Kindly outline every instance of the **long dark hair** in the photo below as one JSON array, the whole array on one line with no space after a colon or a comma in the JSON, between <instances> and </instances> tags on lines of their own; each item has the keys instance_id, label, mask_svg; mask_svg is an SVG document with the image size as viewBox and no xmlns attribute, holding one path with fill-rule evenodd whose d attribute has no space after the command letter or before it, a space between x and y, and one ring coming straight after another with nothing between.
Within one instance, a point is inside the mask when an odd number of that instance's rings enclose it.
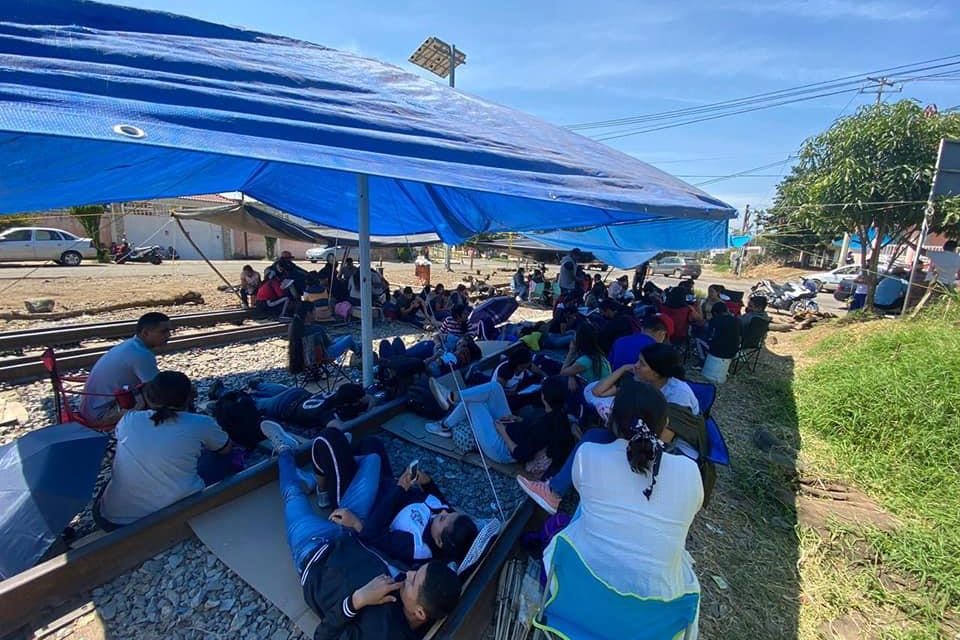
<instances>
[{"instance_id":1,"label":"long dark hair","mask_svg":"<svg viewBox=\"0 0 960 640\"><path fill-rule=\"evenodd\" d=\"M314 310L314 304L311 302L301 302L295 311L288 329L288 369L290 373L295 374L303 372L305 366L303 348L303 340L306 322L306 315Z\"/></svg>"},{"instance_id":2,"label":"long dark hair","mask_svg":"<svg viewBox=\"0 0 960 640\"><path fill-rule=\"evenodd\" d=\"M610 426L617 437L628 440L627 459L633 472L641 474L651 471L652 483L643 493L649 499L656 481L664 446L659 438L667 424L667 401L661 392L646 382L626 385L621 385L616 395L610 418Z\"/></svg>"},{"instance_id":3,"label":"long dark hair","mask_svg":"<svg viewBox=\"0 0 960 640\"><path fill-rule=\"evenodd\" d=\"M477 536L478 530L476 523L467 515L462 513L454 520L453 525L443 530L441 534L442 546L439 551L442 559L459 563L462 562Z\"/></svg>"},{"instance_id":4,"label":"long dark hair","mask_svg":"<svg viewBox=\"0 0 960 640\"><path fill-rule=\"evenodd\" d=\"M186 409L193 391L190 379L183 373L176 371L162 371L144 386L144 398L147 406L153 410L151 419L156 426L175 417L178 411Z\"/></svg>"},{"instance_id":5,"label":"long dark hair","mask_svg":"<svg viewBox=\"0 0 960 640\"><path fill-rule=\"evenodd\" d=\"M602 377L605 354L599 345L597 332L593 325L586 323L578 327L575 337L575 344L577 352L582 356L588 356L591 361L591 367L595 378Z\"/></svg>"}]
</instances>

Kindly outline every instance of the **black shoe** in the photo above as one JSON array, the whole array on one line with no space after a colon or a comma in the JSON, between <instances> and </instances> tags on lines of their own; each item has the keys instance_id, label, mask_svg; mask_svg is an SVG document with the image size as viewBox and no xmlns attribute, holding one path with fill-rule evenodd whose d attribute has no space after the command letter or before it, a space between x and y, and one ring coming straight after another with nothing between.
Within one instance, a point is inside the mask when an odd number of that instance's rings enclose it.
<instances>
[{"instance_id":1,"label":"black shoe","mask_svg":"<svg viewBox=\"0 0 960 640\"><path fill-rule=\"evenodd\" d=\"M222 380L216 380L211 385L208 391L208 398L214 401L218 400L223 394L225 390L225 386Z\"/></svg>"}]
</instances>

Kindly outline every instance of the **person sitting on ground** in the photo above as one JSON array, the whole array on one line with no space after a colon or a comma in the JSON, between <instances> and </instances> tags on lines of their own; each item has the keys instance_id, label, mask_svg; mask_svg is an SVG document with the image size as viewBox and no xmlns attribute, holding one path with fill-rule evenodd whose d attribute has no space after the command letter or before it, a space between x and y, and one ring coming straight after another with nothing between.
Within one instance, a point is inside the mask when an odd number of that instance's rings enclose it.
<instances>
[{"instance_id":1,"label":"person sitting on ground","mask_svg":"<svg viewBox=\"0 0 960 640\"><path fill-rule=\"evenodd\" d=\"M599 309L601 313L591 318L598 329L598 342L604 353L610 353L613 345L619 338L633 334L639 330L639 322L628 307L627 307L609 298L601 302Z\"/></svg>"},{"instance_id":2,"label":"person sitting on ground","mask_svg":"<svg viewBox=\"0 0 960 640\"><path fill-rule=\"evenodd\" d=\"M561 532L573 545L595 576L620 593L634 594L640 597L673 600L687 594L701 592L691 557L685 549L689 529L704 500L704 491L696 462L668 449L671 437L666 399L649 384L618 392L610 422L611 430L597 429L604 443L582 441L569 459L570 479L567 484L576 488L580 497L579 515ZM528 481L522 477L517 480L528 495L549 512L555 513L558 504L547 483ZM549 576L556 537L544 551L544 569ZM694 611L688 637L695 637L698 616Z\"/></svg>"},{"instance_id":3,"label":"person sitting on ground","mask_svg":"<svg viewBox=\"0 0 960 640\"><path fill-rule=\"evenodd\" d=\"M456 342L451 352L456 361L451 364L455 369L463 368L482 358L482 351L471 335L462 335ZM426 369L429 375L434 377L443 375L449 372L451 365L444 358L445 352L443 348L435 350L434 355L425 361Z\"/></svg>"},{"instance_id":4,"label":"person sitting on ground","mask_svg":"<svg viewBox=\"0 0 960 640\"><path fill-rule=\"evenodd\" d=\"M768 302L767 297L760 295L749 297L745 313L740 317L741 329L746 330L749 326L754 318L759 318L769 322L771 319L766 310Z\"/></svg>"},{"instance_id":5,"label":"person sitting on ground","mask_svg":"<svg viewBox=\"0 0 960 640\"><path fill-rule=\"evenodd\" d=\"M607 300L607 290L601 281L600 283L593 285L589 292L584 299L584 304L590 312L599 308L603 301Z\"/></svg>"},{"instance_id":6,"label":"person sitting on ground","mask_svg":"<svg viewBox=\"0 0 960 640\"><path fill-rule=\"evenodd\" d=\"M434 289L433 295L429 303L430 312L435 320L441 321L447 318L451 311L451 306L449 302L449 295L442 283L438 283Z\"/></svg>"},{"instance_id":7,"label":"person sitting on ground","mask_svg":"<svg viewBox=\"0 0 960 640\"><path fill-rule=\"evenodd\" d=\"M543 381L548 376L533 360L533 353L530 348L523 346L510 352L506 360L500 363L495 369L491 379L499 382L510 399L525 388Z\"/></svg>"},{"instance_id":8,"label":"person sitting on ground","mask_svg":"<svg viewBox=\"0 0 960 640\"><path fill-rule=\"evenodd\" d=\"M513 295L522 301L526 301L528 296L528 289L526 276L523 267L518 267L512 277L511 284Z\"/></svg>"},{"instance_id":9,"label":"person sitting on ground","mask_svg":"<svg viewBox=\"0 0 960 640\"><path fill-rule=\"evenodd\" d=\"M124 341L108 350L94 365L85 383L79 407L79 414L88 426L102 428L116 425L124 413L117 396L125 390L132 392L140 385L153 379L159 372L154 351L168 342L171 334L170 318L166 315L158 312L150 312L140 317L137 322L135 336Z\"/></svg>"},{"instance_id":10,"label":"person sitting on ground","mask_svg":"<svg viewBox=\"0 0 960 640\"><path fill-rule=\"evenodd\" d=\"M731 361L735 358L739 350L740 340L740 323L729 311L725 303L721 301L715 303L711 313L711 319L708 325L706 337L706 349L700 354L704 362L702 372L703 377L714 383L721 384L725 382ZM698 342L698 350L703 348L702 344Z\"/></svg>"},{"instance_id":11,"label":"person sitting on ground","mask_svg":"<svg viewBox=\"0 0 960 640\"><path fill-rule=\"evenodd\" d=\"M449 303L451 307L454 307L461 304L469 309L469 294L466 285L461 283L457 286L455 291L451 293Z\"/></svg>"},{"instance_id":12,"label":"person sitting on ground","mask_svg":"<svg viewBox=\"0 0 960 640\"><path fill-rule=\"evenodd\" d=\"M610 374L610 364L598 343L596 330L589 324L585 324L578 328L574 341L570 343L566 358L559 374L568 377L569 389L574 390L578 388L577 378L581 379L588 384L604 378Z\"/></svg>"},{"instance_id":13,"label":"person sitting on ground","mask_svg":"<svg viewBox=\"0 0 960 640\"><path fill-rule=\"evenodd\" d=\"M361 540L381 551L400 564L414 568L432 560L461 563L478 534L477 526L470 517L450 506L438 487L424 471L408 467L397 481L393 481L385 448L376 438L363 438L353 452L342 434L328 429L315 440L312 449L312 456L319 481L327 485L348 487L357 473L356 468L365 462L362 457L354 459L357 449L376 451L381 463L381 482L374 504L365 517L355 514L340 498L342 488L332 492L327 486L328 498L335 508L329 519L356 532Z\"/></svg>"},{"instance_id":14,"label":"person sitting on ground","mask_svg":"<svg viewBox=\"0 0 960 640\"><path fill-rule=\"evenodd\" d=\"M349 334L335 338L330 338L322 326L314 322L315 307L313 303L303 301L297 309L288 329L288 369L290 373L296 374L304 372L308 367L315 364L317 350L321 349L326 359L336 359L349 350L355 353L358 357L362 357L362 350L353 337Z\"/></svg>"},{"instance_id":15,"label":"person sitting on ground","mask_svg":"<svg viewBox=\"0 0 960 640\"><path fill-rule=\"evenodd\" d=\"M262 282L260 274L249 265L245 265L242 269L239 290L243 306L249 308L249 302L251 297L255 297Z\"/></svg>"},{"instance_id":16,"label":"person sitting on ground","mask_svg":"<svg viewBox=\"0 0 960 640\"><path fill-rule=\"evenodd\" d=\"M279 257L272 266L277 275L284 293L291 300L297 302L305 290L307 271L294 263L293 255L288 251L283 251ZM328 288L331 284L328 280L327 284Z\"/></svg>"},{"instance_id":17,"label":"person sitting on ground","mask_svg":"<svg viewBox=\"0 0 960 640\"><path fill-rule=\"evenodd\" d=\"M375 552L363 544L355 532L314 512L295 462L294 452L299 443L275 423L266 420L261 427L279 454L280 488L288 541L307 605L320 617L321 622L314 634L316 640L401 638L413 640L420 637L431 621L442 618L454 609L460 598L460 582L455 572L439 561L428 562L415 571L390 575L391 567ZM378 482L374 479L363 482L354 479L340 504L362 518L372 506ZM368 478L379 478L379 469L376 473L364 474Z\"/></svg>"},{"instance_id":18,"label":"person sitting on ground","mask_svg":"<svg viewBox=\"0 0 960 640\"><path fill-rule=\"evenodd\" d=\"M401 296L397 299L398 311L398 319L415 325L419 327L423 327L424 309L424 299L414 294L412 287L408 286L403 289Z\"/></svg>"},{"instance_id":19,"label":"person sitting on ground","mask_svg":"<svg viewBox=\"0 0 960 640\"><path fill-rule=\"evenodd\" d=\"M228 436L211 417L189 412L194 390L188 377L181 372L165 371L157 374L144 388L144 399L148 409L129 412L121 418L116 430L117 445L110 480L95 503L94 514L100 527L107 531L126 525L151 514L226 477L233 471L229 455L233 446Z\"/></svg>"},{"instance_id":20,"label":"person sitting on ground","mask_svg":"<svg viewBox=\"0 0 960 640\"><path fill-rule=\"evenodd\" d=\"M547 326L547 331L541 336L540 347L546 349L558 349L567 348L574 340L577 329L583 321L575 305L571 305L555 310L553 318Z\"/></svg>"},{"instance_id":21,"label":"person sitting on ground","mask_svg":"<svg viewBox=\"0 0 960 640\"><path fill-rule=\"evenodd\" d=\"M610 284L607 294L609 298L620 303L623 300L629 290L629 278L625 273Z\"/></svg>"},{"instance_id":22,"label":"person sitting on ground","mask_svg":"<svg viewBox=\"0 0 960 640\"><path fill-rule=\"evenodd\" d=\"M641 332L618 338L612 346L610 360L612 369L618 369L626 365L631 365L636 362L641 351L645 347L652 344L666 342L668 334L668 330L662 318L656 314L643 318Z\"/></svg>"},{"instance_id":23,"label":"person sitting on ground","mask_svg":"<svg viewBox=\"0 0 960 640\"><path fill-rule=\"evenodd\" d=\"M462 305L458 305L453 308L440 325L438 332L441 336L445 347L451 350L455 345L457 340L461 337L469 333L469 329L467 321L468 315L468 311L466 307Z\"/></svg>"},{"instance_id":24,"label":"person sitting on ground","mask_svg":"<svg viewBox=\"0 0 960 640\"><path fill-rule=\"evenodd\" d=\"M352 257L345 257L342 264L338 277L348 283L359 270L357 266L356 266Z\"/></svg>"},{"instance_id":25,"label":"person sitting on ground","mask_svg":"<svg viewBox=\"0 0 960 640\"><path fill-rule=\"evenodd\" d=\"M287 310L291 300L286 295L282 287L280 278L272 268L265 270L265 279L257 291L256 298L256 306L259 311L269 316L282 318L286 318Z\"/></svg>"}]
</instances>

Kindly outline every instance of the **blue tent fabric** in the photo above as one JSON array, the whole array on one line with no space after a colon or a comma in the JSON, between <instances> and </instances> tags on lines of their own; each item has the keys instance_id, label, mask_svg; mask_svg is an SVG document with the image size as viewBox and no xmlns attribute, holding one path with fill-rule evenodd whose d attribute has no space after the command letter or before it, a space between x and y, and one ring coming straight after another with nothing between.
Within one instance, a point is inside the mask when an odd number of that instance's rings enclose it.
<instances>
[{"instance_id":1,"label":"blue tent fabric","mask_svg":"<svg viewBox=\"0 0 960 640\"><path fill-rule=\"evenodd\" d=\"M729 245L734 248L740 248L744 247L752 240L753 236L749 235L737 235L731 237Z\"/></svg>"},{"instance_id":2,"label":"blue tent fabric","mask_svg":"<svg viewBox=\"0 0 960 640\"><path fill-rule=\"evenodd\" d=\"M5 579L33 566L47 551L70 521L90 502L109 438L104 434L75 423L65 423L33 431L10 443L0 446L0 579Z\"/></svg>"},{"instance_id":3,"label":"blue tent fabric","mask_svg":"<svg viewBox=\"0 0 960 640\"><path fill-rule=\"evenodd\" d=\"M735 215L732 207L641 161L572 132L406 72L394 66L301 41L212 24L182 16L74 0L7 0L0 16L0 188L0 214L90 203L121 201L240 190L258 200L302 218L341 229L358 230L356 173L370 175L370 233L384 235L436 232L446 241L458 241L481 232L536 230L592 226L658 218L726 220Z\"/></svg>"},{"instance_id":4,"label":"blue tent fabric","mask_svg":"<svg viewBox=\"0 0 960 640\"><path fill-rule=\"evenodd\" d=\"M557 231L542 233L526 233L523 237L551 248L566 250L577 248L592 253L596 259L614 267L628 269L642 264L663 251L696 251L725 247L728 230L728 220L667 220L662 219L615 225L606 225L582 231Z\"/></svg>"}]
</instances>

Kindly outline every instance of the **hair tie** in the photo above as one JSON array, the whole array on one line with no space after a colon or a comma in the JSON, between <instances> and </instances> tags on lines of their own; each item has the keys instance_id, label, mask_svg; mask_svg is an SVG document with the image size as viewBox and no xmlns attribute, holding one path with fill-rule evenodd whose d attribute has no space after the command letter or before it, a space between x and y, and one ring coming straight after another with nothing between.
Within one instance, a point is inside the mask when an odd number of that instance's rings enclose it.
<instances>
[{"instance_id":1,"label":"hair tie","mask_svg":"<svg viewBox=\"0 0 960 640\"><path fill-rule=\"evenodd\" d=\"M637 442L643 440L649 441L652 453L653 453L651 475L651 485L643 491L644 496L649 500L656 482L659 471L663 453L665 446L652 429L642 420L638 420L634 433L630 439L630 443ZM633 472L640 472L640 470L633 468Z\"/></svg>"}]
</instances>

